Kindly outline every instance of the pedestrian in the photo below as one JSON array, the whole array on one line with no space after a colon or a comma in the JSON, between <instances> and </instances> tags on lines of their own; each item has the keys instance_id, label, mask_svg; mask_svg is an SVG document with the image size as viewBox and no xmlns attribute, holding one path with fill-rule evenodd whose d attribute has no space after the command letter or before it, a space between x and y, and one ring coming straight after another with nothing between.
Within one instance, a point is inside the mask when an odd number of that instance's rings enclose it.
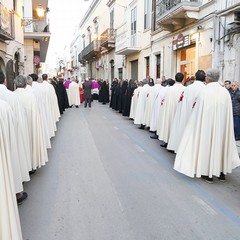
<instances>
[{"instance_id":1,"label":"pedestrian","mask_svg":"<svg viewBox=\"0 0 240 240\"><path fill-rule=\"evenodd\" d=\"M234 127L234 131L235 139L236 141L240 140L240 96L239 83L235 81L231 83L231 88L228 88L229 91L231 96L232 104L233 113Z\"/></svg>"},{"instance_id":2,"label":"pedestrian","mask_svg":"<svg viewBox=\"0 0 240 240\"><path fill-rule=\"evenodd\" d=\"M73 77L72 80L70 84L69 85L68 94L70 109L74 104L76 108L78 108L80 104L80 97L79 86L75 79Z\"/></svg>"},{"instance_id":3,"label":"pedestrian","mask_svg":"<svg viewBox=\"0 0 240 240\"><path fill-rule=\"evenodd\" d=\"M227 90L231 91L232 90L231 85L231 81L229 80L225 80L224 82L224 86Z\"/></svg>"},{"instance_id":4,"label":"pedestrian","mask_svg":"<svg viewBox=\"0 0 240 240\"><path fill-rule=\"evenodd\" d=\"M88 104L89 109L90 107L91 109L92 93L92 82L88 80L85 80L84 84L83 82L84 96L85 100L84 107L86 108Z\"/></svg>"},{"instance_id":5,"label":"pedestrian","mask_svg":"<svg viewBox=\"0 0 240 240\"><path fill-rule=\"evenodd\" d=\"M68 97L66 89L64 85L64 78L61 76L59 76L55 90L57 96L59 109L61 115L62 114L63 114L65 110L65 109L69 108L69 104Z\"/></svg>"},{"instance_id":6,"label":"pedestrian","mask_svg":"<svg viewBox=\"0 0 240 240\"><path fill-rule=\"evenodd\" d=\"M224 181L226 173L231 173L234 168L240 165L238 153L234 138L233 121L231 98L227 90L221 86L218 82L220 75L220 71L217 69L210 69L206 71L206 80L207 86L198 97L186 129L185 130L177 152L174 165L174 169L192 178L196 176L198 178L202 177L202 179L209 183L213 183L213 176L219 177L219 180Z\"/></svg>"},{"instance_id":7,"label":"pedestrian","mask_svg":"<svg viewBox=\"0 0 240 240\"><path fill-rule=\"evenodd\" d=\"M110 103L109 102L109 86L106 80L105 80L101 82L101 86L99 92L99 97L98 101L101 102L102 102L102 104Z\"/></svg>"}]
</instances>

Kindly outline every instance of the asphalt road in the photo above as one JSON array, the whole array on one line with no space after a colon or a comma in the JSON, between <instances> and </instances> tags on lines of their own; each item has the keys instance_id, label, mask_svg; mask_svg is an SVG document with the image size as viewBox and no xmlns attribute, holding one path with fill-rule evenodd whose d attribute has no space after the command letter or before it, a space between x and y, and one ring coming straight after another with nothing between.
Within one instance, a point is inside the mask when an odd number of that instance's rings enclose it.
<instances>
[{"instance_id":1,"label":"asphalt road","mask_svg":"<svg viewBox=\"0 0 240 240\"><path fill-rule=\"evenodd\" d=\"M52 149L48 150L49 158L48 164L37 171L32 177L31 181L24 186L30 197L19 207L22 229L25 240L176 240L227 240L240 239L240 169L236 169L233 173L227 176L227 181L223 183L214 178L214 184L208 184L199 179L192 179L173 171L174 155L159 146L161 141L150 139L151 134L146 130L140 130L132 121L104 105L94 102L92 108L71 108L65 112L57 126L58 130L52 141Z\"/></svg>"}]
</instances>

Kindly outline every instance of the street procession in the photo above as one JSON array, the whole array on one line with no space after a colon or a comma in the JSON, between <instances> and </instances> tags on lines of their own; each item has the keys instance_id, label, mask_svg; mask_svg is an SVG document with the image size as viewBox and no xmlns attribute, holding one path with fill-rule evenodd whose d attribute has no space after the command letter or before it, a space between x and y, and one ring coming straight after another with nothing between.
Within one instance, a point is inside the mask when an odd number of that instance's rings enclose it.
<instances>
[{"instance_id":1,"label":"street procession","mask_svg":"<svg viewBox=\"0 0 240 240\"><path fill-rule=\"evenodd\" d=\"M55 0L37 0L23 1L5 0L0 3L0 184L0 240L160 240L225 239L234 240L240 239L240 88L240 4L237 0L227 1L191 0L187 1L141 0L72 0L66 4L60 4Z\"/></svg>"}]
</instances>

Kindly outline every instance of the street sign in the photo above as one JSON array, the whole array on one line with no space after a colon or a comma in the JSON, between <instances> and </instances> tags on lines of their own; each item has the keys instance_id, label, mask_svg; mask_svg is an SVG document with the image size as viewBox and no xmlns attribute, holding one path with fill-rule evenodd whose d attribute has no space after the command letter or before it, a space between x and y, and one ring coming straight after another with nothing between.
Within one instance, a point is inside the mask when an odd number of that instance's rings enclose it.
<instances>
[{"instance_id":1,"label":"street sign","mask_svg":"<svg viewBox=\"0 0 240 240\"><path fill-rule=\"evenodd\" d=\"M41 64L40 63L40 57L38 56L34 56L33 61L35 65Z\"/></svg>"}]
</instances>

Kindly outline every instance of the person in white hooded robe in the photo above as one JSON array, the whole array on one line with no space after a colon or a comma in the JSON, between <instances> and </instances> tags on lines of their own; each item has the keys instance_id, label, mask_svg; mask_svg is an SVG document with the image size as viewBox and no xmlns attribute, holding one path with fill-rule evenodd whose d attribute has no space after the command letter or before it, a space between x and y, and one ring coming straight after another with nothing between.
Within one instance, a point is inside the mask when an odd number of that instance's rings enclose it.
<instances>
[{"instance_id":1,"label":"person in white hooded robe","mask_svg":"<svg viewBox=\"0 0 240 240\"><path fill-rule=\"evenodd\" d=\"M4 73L0 71L0 98L8 103L12 110L14 115L14 127L16 138L16 142L17 150L15 146L14 148L16 151L17 157L15 157L16 160L19 159L20 166L21 172L22 182L26 182L30 180L29 173L30 170L31 172L31 159L29 149L29 145L28 128L26 122L26 116L24 113L24 109L21 105L16 94L13 92L7 89L6 84L6 79Z\"/></svg>"},{"instance_id":2,"label":"person in white hooded robe","mask_svg":"<svg viewBox=\"0 0 240 240\"><path fill-rule=\"evenodd\" d=\"M42 127L42 122L39 111L36 98L32 93L25 89L27 85L27 79L26 77L22 75L18 75L14 80L15 85L17 89L15 91L21 103L25 110L25 113L27 117L27 122L29 129L28 134L29 132L30 146L30 151L32 163L32 169L35 170L46 164L48 161L47 149Z\"/></svg>"},{"instance_id":3,"label":"person in white hooded robe","mask_svg":"<svg viewBox=\"0 0 240 240\"><path fill-rule=\"evenodd\" d=\"M194 103L195 103L198 96L205 88L207 86L204 84L205 78L205 72L202 70L198 70L195 75L196 80L191 84L186 87L178 103L176 113L173 122L170 134L169 143L168 141L167 149L171 151L177 152L178 147L182 136L189 119L192 112Z\"/></svg>"},{"instance_id":4,"label":"person in white hooded robe","mask_svg":"<svg viewBox=\"0 0 240 240\"><path fill-rule=\"evenodd\" d=\"M143 129L145 128L144 121L144 114L146 106L146 101L151 87L149 86L148 81L149 80L145 79L143 81L143 86L140 90L138 94L138 98L135 115L134 122L134 124L140 124L140 125L139 129Z\"/></svg>"},{"instance_id":5,"label":"person in white hooded robe","mask_svg":"<svg viewBox=\"0 0 240 240\"><path fill-rule=\"evenodd\" d=\"M185 130L177 152L174 165L174 169L190 177L204 178L202 179L211 184L213 181L213 176L219 177L219 180L224 181L226 173L231 173L233 169L240 165L239 157L234 137L232 106L231 98L229 92L218 83L220 72L218 69L210 69L206 71L206 80L207 86L198 97L188 123L188 127Z\"/></svg>"},{"instance_id":6,"label":"person in white hooded robe","mask_svg":"<svg viewBox=\"0 0 240 240\"><path fill-rule=\"evenodd\" d=\"M22 235L17 205L16 196L16 190L14 182L13 169L12 163L13 161L11 153L12 149L12 142L11 137L15 138L13 131L14 128L13 123L13 112L8 104L4 101L0 99L0 187L1 191L0 198L0 239L5 240L22 240Z\"/></svg>"},{"instance_id":7,"label":"person in white hooded robe","mask_svg":"<svg viewBox=\"0 0 240 240\"><path fill-rule=\"evenodd\" d=\"M176 82L172 79L169 79L165 80L164 78L164 80L161 85L162 85L154 102L153 108L150 125L150 131L154 133L154 134L149 137L153 139L158 139L157 131L159 123L159 121L161 114L160 109L161 111L161 105L166 93L169 86L173 86L175 83Z\"/></svg>"},{"instance_id":8,"label":"person in white hooded robe","mask_svg":"<svg viewBox=\"0 0 240 240\"><path fill-rule=\"evenodd\" d=\"M184 75L179 72L175 75L175 79L176 83L172 86L168 87L167 91L164 98L162 102L163 103L161 107L161 117L159 120L159 126L157 134L159 136L159 140L160 140L164 142L165 143L160 145L163 147L166 147L169 140L170 133L172 125L172 124L176 110L177 104L179 100L181 95L183 92L185 87L182 84L183 78L184 80Z\"/></svg>"},{"instance_id":9,"label":"person in white hooded robe","mask_svg":"<svg viewBox=\"0 0 240 240\"><path fill-rule=\"evenodd\" d=\"M150 87L149 92L147 98L146 105L144 113L144 117L143 124L144 125L147 127L150 127L151 119L154 106L154 103L161 88L162 88L161 84L161 80L159 78L156 82L156 84Z\"/></svg>"},{"instance_id":10,"label":"person in white hooded robe","mask_svg":"<svg viewBox=\"0 0 240 240\"><path fill-rule=\"evenodd\" d=\"M142 86L142 82L141 81L137 83L137 87L134 91L132 97L132 99L130 109L130 113L129 118L134 120L135 118L136 108L138 100L140 89L141 91Z\"/></svg>"}]
</instances>

